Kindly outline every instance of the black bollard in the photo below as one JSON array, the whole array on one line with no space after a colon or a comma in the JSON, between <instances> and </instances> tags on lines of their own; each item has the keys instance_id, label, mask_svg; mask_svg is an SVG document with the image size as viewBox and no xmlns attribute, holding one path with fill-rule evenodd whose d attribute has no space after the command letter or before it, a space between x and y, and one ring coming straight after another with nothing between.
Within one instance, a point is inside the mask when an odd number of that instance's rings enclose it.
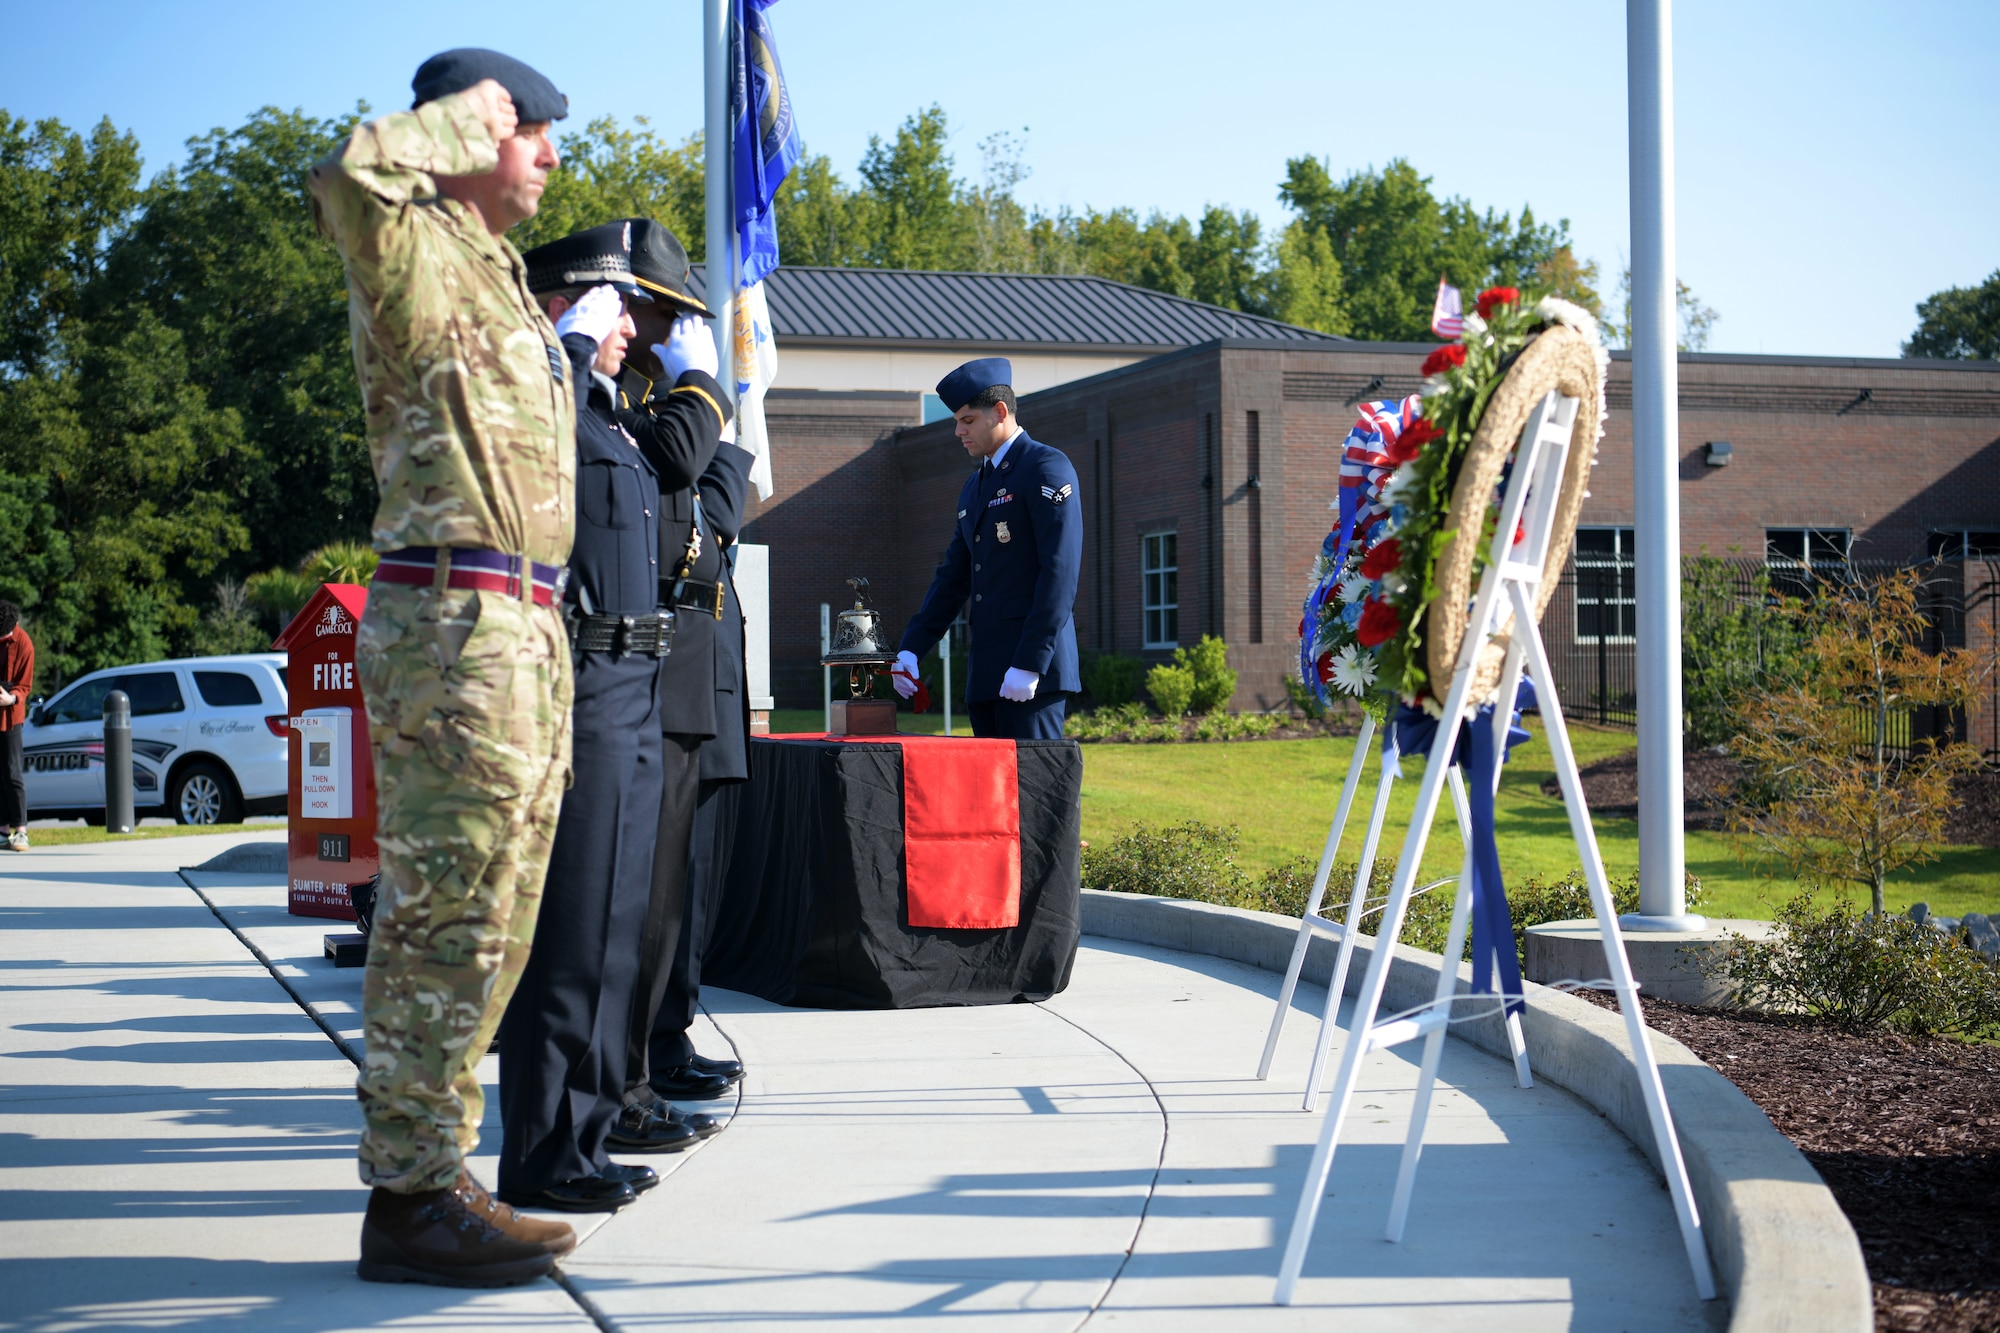
<instances>
[{"instance_id":1,"label":"black bollard","mask_svg":"<svg viewBox=\"0 0 2000 1333\"><path fill-rule=\"evenodd\" d=\"M129 834L134 828L134 802L132 782L132 735L129 697L122 691L112 689L104 699L104 777L105 825L108 832Z\"/></svg>"}]
</instances>

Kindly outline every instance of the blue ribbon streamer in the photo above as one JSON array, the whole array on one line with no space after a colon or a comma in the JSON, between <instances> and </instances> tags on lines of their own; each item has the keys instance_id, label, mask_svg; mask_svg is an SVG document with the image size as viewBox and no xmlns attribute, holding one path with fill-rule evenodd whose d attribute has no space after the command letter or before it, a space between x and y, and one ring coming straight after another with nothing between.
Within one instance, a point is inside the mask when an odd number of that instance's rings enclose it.
<instances>
[{"instance_id":1,"label":"blue ribbon streamer","mask_svg":"<svg viewBox=\"0 0 2000 1333\"><path fill-rule=\"evenodd\" d=\"M1495 994L1495 973L1509 1014L1521 1011L1522 980L1497 849L1494 790L1498 767L1530 734L1520 724L1522 713L1537 703L1532 682L1524 677L1518 687L1503 753L1496 753L1492 724L1495 705L1484 706L1461 726L1448 762L1464 767L1471 816L1473 992ZM1392 741L1399 754L1429 753L1439 721L1418 708L1400 704L1384 737L1385 752Z\"/></svg>"}]
</instances>

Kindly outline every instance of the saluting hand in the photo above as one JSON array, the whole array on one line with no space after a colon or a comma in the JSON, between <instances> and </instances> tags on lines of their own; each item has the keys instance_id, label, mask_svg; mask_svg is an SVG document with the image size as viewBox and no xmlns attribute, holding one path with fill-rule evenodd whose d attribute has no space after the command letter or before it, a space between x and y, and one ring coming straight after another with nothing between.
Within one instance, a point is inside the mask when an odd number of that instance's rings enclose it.
<instances>
[{"instance_id":1,"label":"saluting hand","mask_svg":"<svg viewBox=\"0 0 2000 1333\"><path fill-rule=\"evenodd\" d=\"M698 370L713 377L719 373L719 359L714 339L705 321L694 315L685 315L675 320L666 343L651 344L651 350L662 366L664 379L669 383L675 382L688 370Z\"/></svg>"},{"instance_id":2,"label":"saluting hand","mask_svg":"<svg viewBox=\"0 0 2000 1333\"><path fill-rule=\"evenodd\" d=\"M575 304L562 311L555 322L556 334L561 337L573 332L582 334L601 346L624 316L623 300L617 290L607 283L592 288L581 296Z\"/></svg>"},{"instance_id":3,"label":"saluting hand","mask_svg":"<svg viewBox=\"0 0 2000 1333\"><path fill-rule=\"evenodd\" d=\"M518 117L513 99L504 86L491 77L479 81L466 91L465 97L497 143L507 140L513 136L518 123Z\"/></svg>"}]
</instances>

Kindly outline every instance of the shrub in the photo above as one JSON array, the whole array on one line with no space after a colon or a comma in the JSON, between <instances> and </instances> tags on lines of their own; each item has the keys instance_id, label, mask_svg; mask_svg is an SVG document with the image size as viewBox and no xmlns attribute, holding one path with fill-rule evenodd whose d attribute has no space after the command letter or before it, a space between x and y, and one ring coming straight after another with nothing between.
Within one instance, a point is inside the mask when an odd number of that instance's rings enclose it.
<instances>
[{"instance_id":1,"label":"shrub","mask_svg":"<svg viewBox=\"0 0 2000 1333\"><path fill-rule=\"evenodd\" d=\"M1162 664L1153 667L1148 673L1146 679L1147 690L1155 705L1166 718L1175 719L1187 713L1197 685L1194 670L1179 664Z\"/></svg>"},{"instance_id":2,"label":"shrub","mask_svg":"<svg viewBox=\"0 0 2000 1333\"><path fill-rule=\"evenodd\" d=\"M1239 673L1227 667L1227 645L1219 638L1205 634L1195 647L1176 649L1175 664L1190 669L1195 680L1189 706L1194 713L1206 714L1226 706L1235 693Z\"/></svg>"},{"instance_id":3,"label":"shrub","mask_svg":"<svg viewBox=\"0 0 2000 1333\"><path fill-rule=\"evenodd\" d=\"M1103 848L1085 847L1082 858L1082 887L1221 903L1234 904L1247 887L1247 877L1236 861L1240 836L1235 826L1219 827L1191 820L1174 825L1157 827L1142 824Z\"/></svg>"},{"instance_id":4,"label":"shrub","mask_svg":"<svg viewBox=\"0 0 2000 1333\"><path fill-rule=\"evenodd\" d=\"M1150 719L1144 704L1124 703L1096 708L1088 712L1066 714L1064 726L1064 736L1086 741L1124 739L1136 727L1149 725Z\"/></svg>"},{"instance_id":5,"label":"shrub","mask_svg":"<svg viewBox=\"0 0 2000 1333\"><path fill-rule=\"evenodd\" d=\"M1128 704L1136 699L1144 679L1145 665L1135 658L1115 653L1095 654L1085 662L1083 673L1083 684L1099 708L1114 708Z\"/></svg>"},{"instance_id":6,"label":"shrub","mask_svg":"<svg viewBox=\"0 0 2000 1333\"><path fill-rule=\"evenodd\" d=\"M1704 748L1729 742L1741 727L1742 707L1755 690L1784 684L1793 676L1801 639L1797 619L1772 592L1768 571L1760 566L1748 575L1748 588L1740 586L1734 567L1704 553L1685 562L1683 577L1683 680L1685 719L1691 741Z\"/></svg>"},{"instance_id":7,"label":"shrub","mask_svg":"<svg viewBox=\"0 0 2000 1333\"><path fill-rule=\"evenodd\" d=\"M1194 729L1194 739L1206 741L1267 737L1281 725L1281 719L1270 714L1254 713L1232 714L1218 710L1199 717Z\"/></svg>"},{"instance_id":8,"label":"shrub","mask_svg":"<svg viewBox=\"0 0 2000 1333\"><path fill-rule=\"evenodd\" d=\"M1773 937L1760 941L1732 933L1727 947L1698 959L1704 975L1728 982L1738 1003L1814 1015L1855 1031L1893 1027L1917 1035L1984 1033L2000 1025L2000 970L1957 937L1933 926L1879 913L1860 914L1844 901L1818 906L1810 893L1801 892L1778 911Z\"/></svg>"}]
</instances>

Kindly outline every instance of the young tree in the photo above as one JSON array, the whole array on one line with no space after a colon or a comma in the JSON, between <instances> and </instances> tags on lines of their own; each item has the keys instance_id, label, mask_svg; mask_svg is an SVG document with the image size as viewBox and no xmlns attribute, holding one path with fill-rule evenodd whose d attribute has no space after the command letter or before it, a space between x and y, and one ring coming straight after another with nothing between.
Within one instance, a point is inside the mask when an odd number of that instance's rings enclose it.
<instances>
[{"instance_id":1,"label":"young tree","mask_svg":"<svg viewBox=\"0 0 2000 1333\"><path fill-rule=\"evenodd\" d=\"M1920 647L1929 624L1919 607L1920 573L1908 570L1826 593L1806 610L1807 628L1797 684L1753 690L1732 747L1775 798L1766 809L1739 808L1731 822L1800 881L1816 885L1847 883L1867 886L1875 913L1885 912L1885 879L1898 868L1931 859L1943 838L1945 817L1956 804L1951 779L1979 762L1971 746L1915 737L1899 755L1896 737L1906 735L1912 710L1925 707L1962 709L1973 699L1982 672L1962 648L1929 655Z\"/></svg>"},{"instance_id":2,"label":"young tree","mask_svg":"<svg viewBox=\"0 0 2000 1333\"><path fill-rule=\"evenodd\" d=\"M1947 289L1932 295L1916 307L1920 322L1910 340L1903 345L1903 356L1966 359L2000 359L2000 269L1976 287Z\"/></svg>"}]
</instances>

